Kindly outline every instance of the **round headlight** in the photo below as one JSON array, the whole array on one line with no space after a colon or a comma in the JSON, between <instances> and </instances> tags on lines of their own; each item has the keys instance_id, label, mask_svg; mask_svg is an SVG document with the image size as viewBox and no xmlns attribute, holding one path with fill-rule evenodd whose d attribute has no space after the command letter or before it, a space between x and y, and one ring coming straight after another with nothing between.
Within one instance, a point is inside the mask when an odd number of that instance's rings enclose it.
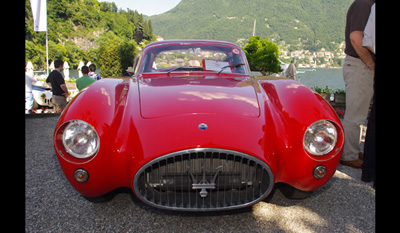
<instances>
[{"instance_id":1,"label":"round headlight","mask_svg":"<svg viewBox=\"0 0 400 233\"><path fill-rule=\"evenodd\" d=\"M313 155L320 156L324 155L330 152L335 147L337 140L338 135L335 125L330 122L326 120L322 120L315 122L310 126L306 130L303 140L303 145L306 151Z\"/></svg>"},{"instance_id":2,"label":"round headlight","mask_svg":"<svg viewBox=\"0 0 400 233\"><path fill-rule=\"evenodd\" d=\"M69 121L62 134L62 142L67 153L77 158L81 159L85 159L90 157L94 155L98 151L100 143L99 138L95 129L89 124L83 121L78 120Z\"/></svg>"}]
</instances>

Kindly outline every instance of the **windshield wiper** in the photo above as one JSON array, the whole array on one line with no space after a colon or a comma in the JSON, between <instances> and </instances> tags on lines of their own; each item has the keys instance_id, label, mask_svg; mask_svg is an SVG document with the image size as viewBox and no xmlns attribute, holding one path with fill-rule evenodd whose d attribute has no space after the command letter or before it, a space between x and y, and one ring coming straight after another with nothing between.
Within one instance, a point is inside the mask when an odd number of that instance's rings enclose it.
<instances>
[{"instance_id":1,"label":"windshield wiper","mask_svg":"<svg viewBox=\"0 0 400 233\"><path fill-rule=\"evenodd\" d=\"M229 67L232 68L237 68L246 64L240 63L236 64L233 64L222 67L220 71L218 71L217 75L219 76L220 73L225 69Z\"/></svg>"},{"instance_id":2,"label":"windshield wiper","mask_svg":"<svg viewBox=\"0 0 400 233\"><path fill-rule=\"evenodd\" d=\"M168 77L172 71L173 72L178 70L189 71L203 71L203 68L202 67L192 66L180 66L176 67L167 72Z\"/></svg>"},{"instance_id":3,"label":"windshield wiper","mask_svg":"<svg viewBox=\"0 0 400 233\"><path fill-rule=\"evenodd\" d=\"M167 76L169 76L170 73L174 71L178 70L186 66L179 66L177 67L176 67L167 72Z\"/></svg>"}]
</instances>

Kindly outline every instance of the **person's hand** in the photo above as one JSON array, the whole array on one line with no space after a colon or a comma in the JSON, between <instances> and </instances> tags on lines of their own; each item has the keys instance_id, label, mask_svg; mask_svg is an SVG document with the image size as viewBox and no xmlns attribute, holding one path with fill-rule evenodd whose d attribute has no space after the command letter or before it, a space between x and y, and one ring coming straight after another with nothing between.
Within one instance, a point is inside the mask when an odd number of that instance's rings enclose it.
<instances>
[{"instance_id":1,"label":"person's hand","mask_svg":"<svg viewBox=\"0 0 400 233\"><path fill-rule=\"evenodd\" d=\"M369 69L368 70L374 71L375 69L375 63L373 63L365 68Z\"/></svg>"}]
</instances>

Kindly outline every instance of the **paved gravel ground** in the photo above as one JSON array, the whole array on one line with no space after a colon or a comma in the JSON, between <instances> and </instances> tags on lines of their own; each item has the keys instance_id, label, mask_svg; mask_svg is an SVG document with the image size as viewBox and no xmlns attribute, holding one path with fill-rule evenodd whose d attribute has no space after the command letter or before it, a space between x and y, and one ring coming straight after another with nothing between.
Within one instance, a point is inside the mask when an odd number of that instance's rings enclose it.
<instances>
[{"instance_id":1,"label":"paved gravel ground","mask_svg":"<svg viewBox=\"0 0 400 233\"><path fill-rule=\"evenodd\" d=\"M109 202L96 204L89 202L82 197L69 185L60 168L52 144L52 135L58 117L26 118L26 141L25 226L25 232L375 232L375 190L371 187L371 183L360 182L361 171L339 165L338 169L330 182L307 199L299 201L286 199L277 189L268 201L261 202L249 208L231 211L207 213L192 213L174 212L155 209L140 202L132 193L127 191L119 193Z\"/></svg>"}]
</instances>

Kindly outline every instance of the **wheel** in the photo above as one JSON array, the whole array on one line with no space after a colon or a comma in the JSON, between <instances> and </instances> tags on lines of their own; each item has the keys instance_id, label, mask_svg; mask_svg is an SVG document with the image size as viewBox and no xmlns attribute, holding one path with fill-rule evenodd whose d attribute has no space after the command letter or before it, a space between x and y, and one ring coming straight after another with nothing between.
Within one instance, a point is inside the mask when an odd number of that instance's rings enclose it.
<instances>
[{"instance_id":1,"label":"wheel","mask_svg":"<svg viewBox=\"0 0 400 233\"><path fill-rule=\"evenodd\" d=\"M284 196L289 199L296 200L300 200L308 198L312 195L312 191L303 191L295 188L289 185L284 183L280 183L279 185L279 189Z\"/></svg>"}]
</instances>

